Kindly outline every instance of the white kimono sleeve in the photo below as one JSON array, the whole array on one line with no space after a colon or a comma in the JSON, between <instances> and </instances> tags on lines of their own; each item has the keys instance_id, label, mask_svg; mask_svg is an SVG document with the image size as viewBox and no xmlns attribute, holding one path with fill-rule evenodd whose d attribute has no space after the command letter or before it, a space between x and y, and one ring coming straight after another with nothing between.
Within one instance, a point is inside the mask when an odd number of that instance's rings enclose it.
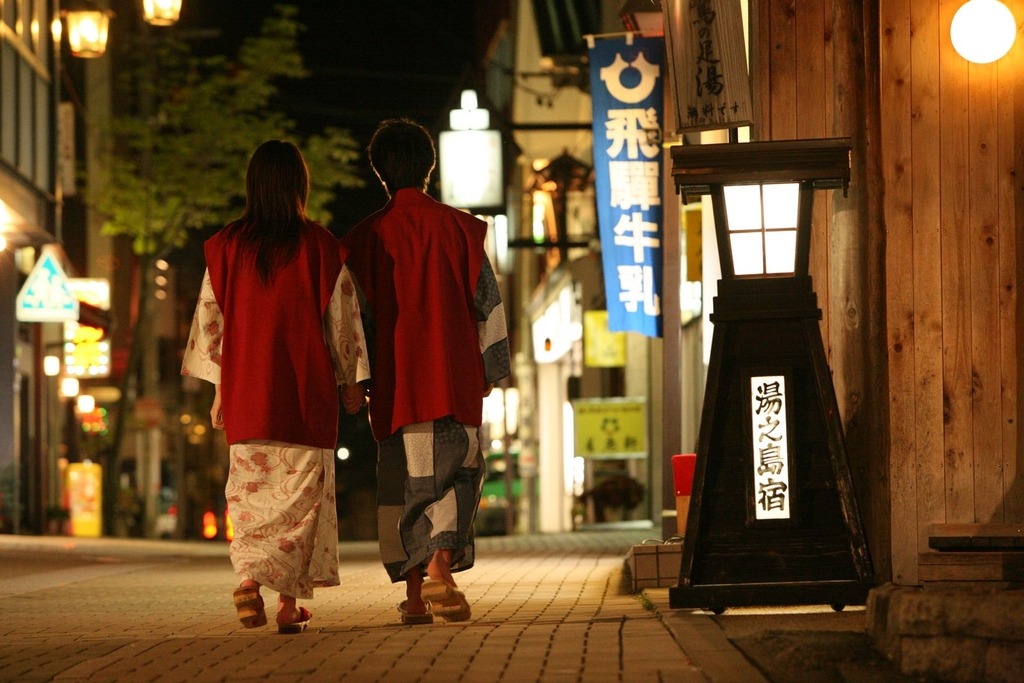
<instances>
[{"instance_id":1,"label":"white kimono sleeve","mask_svg":"<svg viewBox=\"0 0 1024 683\"><path fill-rule=\"evenodd\" d=\"M324 323L325 333L335 369L336 378L338 385L353 385L370 378L367 348L356 290L347 267L343 266L340 273L326 312Z\"/></svg>"},{"instance_id":2,"label":"white kimono sleeve","mask_svg":"<svg viewBox=\"0 0 1024 683\"><path fill-rule=\"evenodd\" d=\"M221 358L224 323L223 315L215 298L208 269L204 276L181 368L181 374L191 376L217 384L221 383Z\"/></svg>"}]
</instances>

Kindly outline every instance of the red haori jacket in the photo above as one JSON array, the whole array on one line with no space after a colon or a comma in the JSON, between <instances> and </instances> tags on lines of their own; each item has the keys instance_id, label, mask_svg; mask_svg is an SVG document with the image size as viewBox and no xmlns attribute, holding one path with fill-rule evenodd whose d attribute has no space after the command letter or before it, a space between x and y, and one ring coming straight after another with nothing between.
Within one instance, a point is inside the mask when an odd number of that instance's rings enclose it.
<instances>
[{"instance_id":1,"label":"red haori jacket","mask_svg":"<svg viewBox=\"0 0 1024 683\"><path fill-rule=\"evenodd\" d=\"M474 304L475 291L481 270L487 226L481 219L438 202L419 190L407 188L398 190L387 205L361 222L342 238L347 264L362 290L373 322L372 379L369 409L374 436L379 442L406 425L451 416L461 424L481 425L484 376Z\"/></svg>"},{"instance_id":2,"label":"red haori jacket","mask_svg":"<svg viewBox=\"0 0 1024 683\"><path fill-rule=\"evenodd\" d=\"M278 271L271 286L261 284L252 258L241 258L239 244L222 230L205 242L205 255L214 294L226 321L222 346L222 401L226 435L229 444L252 439L265 439L318 448L335 448L337 438L339 397L331 357L324 335L323 318L341 270L342 260L337 239L323 227L311 222L304 226L297 257Z\"/></svg>"}]
</instances>

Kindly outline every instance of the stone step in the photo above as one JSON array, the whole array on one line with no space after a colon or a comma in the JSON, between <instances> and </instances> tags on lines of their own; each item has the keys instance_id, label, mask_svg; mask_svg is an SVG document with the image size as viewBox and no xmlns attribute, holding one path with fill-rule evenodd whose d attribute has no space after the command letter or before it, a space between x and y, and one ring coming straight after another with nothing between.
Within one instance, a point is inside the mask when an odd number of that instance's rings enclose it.
<instances>
[{"instance_id":1,"label":"stone step","mask_svg":"<svg viewBox=\"0 0 1024 683\"><path fill-rule=\"evenodd\" d=\"M922 588L888 584L870 591L867 607L868 632L876 648L888 657L906 676L922 676L948 681L1018 681L1024 666L1024 589L944 588Z\"/></svg>"}]
</instances>

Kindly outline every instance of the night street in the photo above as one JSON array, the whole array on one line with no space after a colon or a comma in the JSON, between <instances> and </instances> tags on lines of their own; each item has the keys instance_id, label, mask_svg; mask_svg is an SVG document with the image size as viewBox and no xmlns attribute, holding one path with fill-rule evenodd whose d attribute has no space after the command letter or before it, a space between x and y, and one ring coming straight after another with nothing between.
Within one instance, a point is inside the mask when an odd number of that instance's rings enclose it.
<instances>
[{"instance_id":1,"label":"night street","mask_svg":"<svg viewBox=\"0 0 1024 683\"><path fill-rule=\"evenodd\" d=\"M360 3L272 0L0 0L0 614L0 681L238 681L525 682L1018 683L1024 662L1024 0L394 0Z\"/></svg>"},{"instance_id":2,"label":"night street","mask_svg":"<svg viewBox=\"0 0 1024 683\"><path fill-rule=\"evenodd\" d=\"M401 588L388 585L373 542L341 543L342 587L317 590L315 600L305 602L314 614L308 632L291 636L278 635L273 627L242 630L229 603L234 580L223 543L0 536L0 606L6 617L0 630L0 681L215 681L269 679L284 681L706 681L899 681L864 645L864 611L856 608L837 613L826 609L765 615L729 610L724 616L668 609L668 589L649 589L634 596L622 561L630 545L644 539L643 530L479 539L478 566L458 577L475 610L470 622L401 627L395 607L402 597ZM771 677L764 676L729 639L748 645ZM770 668L799 666L776 678Z\"/></svg>"}]
</instances>

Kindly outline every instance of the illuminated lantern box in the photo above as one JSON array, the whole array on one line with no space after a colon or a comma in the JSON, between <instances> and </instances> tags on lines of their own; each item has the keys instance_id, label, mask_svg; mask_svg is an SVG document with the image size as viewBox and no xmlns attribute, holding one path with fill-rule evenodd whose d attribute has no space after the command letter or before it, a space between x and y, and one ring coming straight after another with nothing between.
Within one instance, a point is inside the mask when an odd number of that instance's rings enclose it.
<instances>
[{"instance_id":1,"label":"illuminated lantern box","mask_svg":"<svg viewBox=\"0 0 1024 683\"><path fill-rule=\"evenodd\" d=\"M714 331L678 585L670 589L670 606L721 609L744 605L827 604L839 609L848 604L863 604L875 580L852 487L841 421L819 329L821 314L808 271L813 196L816 190L845 189L850 179L850 147L847 138L700 145L673 147L673 177L683 200L710 194L722 271L711 317Z\"/></svg>"}]
</instances>

